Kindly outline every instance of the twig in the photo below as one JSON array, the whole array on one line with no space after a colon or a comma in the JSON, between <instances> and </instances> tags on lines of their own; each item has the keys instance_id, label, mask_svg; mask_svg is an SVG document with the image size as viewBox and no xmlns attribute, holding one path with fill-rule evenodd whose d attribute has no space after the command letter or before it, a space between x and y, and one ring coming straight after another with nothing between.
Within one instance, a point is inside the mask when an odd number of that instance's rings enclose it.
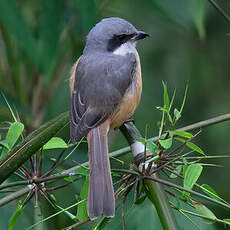
<instances>
[{"instance_id":1,"label":"twig","mask_svg":"<svg viewBox=\"0 0 230 230\"><path fill-rule=\"evenodd\" d=\"M121 213L122 221L122 229L125 230L125 204L126 196L124 196L124 198L122 200L122 209Z\"/></svg>"},{"instance_id":2,"label":"twig","mask_svg":"<svg viewBox=\"0 0 230 230\"><path fill-rule=\"evenodd\" d=\"M46 188L46 191L53 191L58 189L63 188L69 185L70 184L71 184L76 181L82 178L83 177L79 177L77 178L76 178L72 181L68 182L58 186L49 188Z\"/></svg>"},{"instance_id":3,"label":"twig","mask_svg":"<svg viewBox=\"0 0 230 230\"><path fill-rule=\"evenodd\" d=\"M187 189L181 186L177 185L165 180L163 180L159 178L155 178L151 176L144 176L145 179L149 179L160 183L171 187L176 188L180 190L188 192L194 195L205 199L220 205L225 207L229 209L230 209L230 205L228 205L224 203L202 194L192 190Z\"/></svg>"},{"instance_id":4,"label":"twig","mask_svg":"<svg viewBox=\"0 0 230 230\"><path fill-rule=\"evenodd\" d=\"M24 195L31 190L30 189L27 185L26 187L20 190L9 195L5 197L0 200L0 207L14 200L19 198L20 197Z\"/></svg>"},{"instance_id":5,"label":"twig","mask_svg":"<svg viewBox=\"0 0 230 230\"><path fill-rule=\"evenodd\" d=\"M226 14L226 12L213 0L208 0L211 5L225 18L228 22L230 22L230 18L228 14Z\"/></svg>"},{"instance_id":6,"label":"twig","mask_svg":"<svg viewBox=\"0 0 230 230\"><path fill-rule=\"evenodd\" d=\"M219 116L209 119L192 124L178 129L175 131L190 131L196 129L210 127L208 126L214 125L218 123L230 120L230 113L227 114ZM111 158L112 157L117 157L123 155L123 154L131 151L130 147L128 146L112 152L109 154ZM81 167L79 166L75 166L73 167L68 169L63 172L64 173L70 173L75 170ZM156 141L158 138L158 136L157 136L149 139L147 140ZM89 164L89 162L86 162L80 165L84 166L88 166Z\"/></svg>"},{"instance_id":7,"label":"twig","mask_svg":"<svg viewBox=\"0 0 230 230\"><path fill-rule=\"evenodd\" d=\"M221 115L213 118L198 122L181 128L180 128L175 131L191 131L191 130L204 128L209 126L214 125L221 122L225 121L230 120L230 113L222 115Z\"/></svg>"},{"instance_id":8,"label":"twig","mask_svg":"<svg viewBox=\"0 0 230 230\"><path fill-rule=\"evenodd\" d=\"M43 178L49 176L59 165L59 163L62 157L66 150L67 149L63 149L56 160L51 167L49 171L48 171L43 175L40 177Z\"/></svg>"},{"instance_id":9,"label":"twig","mask_svg":"<svg viewBox=\"0 0 230 230\"><path fill-rule=\"evenodd\" d=\"M88 219L81 221L70 226L65 230L71 230L77 227L90 221L89 217Z\"/></svg>"},{"instance_id":10,"label":"twig","mask_svg":"<svg viewBox=\"0 0 230 230\"><path fill-rule=\"evenodd\" d=\"M25 180L26 178L18 173L16 172L13 173L20 178L20 179Z\"/></svg>"}]
</instances>

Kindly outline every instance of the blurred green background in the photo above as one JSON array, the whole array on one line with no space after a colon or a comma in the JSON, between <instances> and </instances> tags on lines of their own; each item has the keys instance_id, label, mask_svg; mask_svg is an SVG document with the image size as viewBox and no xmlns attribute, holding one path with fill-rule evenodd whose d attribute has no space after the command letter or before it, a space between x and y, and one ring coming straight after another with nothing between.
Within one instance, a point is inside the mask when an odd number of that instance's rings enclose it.
<instances>
[{"instance_id":1,"label":"blurred green background","mask_svg":"<svg viewBox=\"0 0 230 230\"><path fill-rule=\"evenodd\" d=\"M177 89L175 104L180 106L186 84L190 85L185 107L179 127L226 113L230 112L230 60L229 29L230 24L206 0L163 0L115 0L0 0L0 89L17 112L21 120L26 126L26 130L30 132L45 122L69 109L70 95L68 85L69 72L73 64L81 54L85 43L85 38L90 29L103 18L112 16L121 17L129 21L137 28L148 33L151 37L138 44L138 50L141 58L143 78L143 93L141 103L134 116L137 126L144 135L145 126L148 125L148 137L157 135L157 122L160 118L160 113L154 108L163 104L163 98L162 79L166 82L171 95ZM230 155L229 133L230 127L230 122L225 122L204 130L195 142L209 155ZM205 168L199 183L209 183L225 200L230 201L229 164L230 160L211 161L220 164L225 168ZM127 217L127 229L162 229L152 204L146 201L141 207L134 208ZM57 196L65 207L73 202L74 194L64 198L63 193L73 194L79 191L79 186L73 185L57 192ZM0 219L1 229L7 229L8 220L16 206L14 202L5 208L1 208L1 214ZM110 138L110 149L114 150L127 145L121 134L113 132ZM16 229L24 229L34 222L29 206L20 219ZM61 215L48 223L48 229L59 229L71 223ZM10 113L0 94L0 122L12 120ZM193 225L181 215L177 214L179 222L183 229L194 229ZM210 206L218 217L229 218L230 213L225 210ZM105 229L121 229L121 219L118 214L113 222ZM223 229L223 225L206 225L200 220L193 218L204 229ZM84 146L76 152L76 159L87 160L87 155ZM226 11L230 13L230 1L218 1ZM63 134L68 141L69 136L67 127ZM44 212L48 213L52 212L49 207L44 206ZM89 225L85 225L80 229L89 229Z\"/></svg>"}]
</instances>

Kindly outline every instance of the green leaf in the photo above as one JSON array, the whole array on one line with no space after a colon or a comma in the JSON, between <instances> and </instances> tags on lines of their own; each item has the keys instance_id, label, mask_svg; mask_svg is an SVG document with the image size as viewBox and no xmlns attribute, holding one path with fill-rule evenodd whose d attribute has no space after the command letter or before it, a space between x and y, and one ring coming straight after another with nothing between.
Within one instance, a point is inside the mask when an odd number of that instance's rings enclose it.
<instances>
[{"instance_id":1,"label":"green leaf","mask_svg":"<svg viewBox=\"0 0 230 230\"><path fill-rule=\"evenodd\" d=\"M92 229L95 230L100 230L104 229L111 218L106 217L102 217L104 218L99 219L97 223L94 225Z\"/></svg>"},{"instance_id":2,"label":"green leaf","mask_svg":"<svg viewBox=\"0 0 230 230\"><path fill-rule=\"evenodd\" d=\"M176 137L175 139L183 143L186 143L186 146L192 150L194 150L194 151L206 156L203 150L195 144L191 142L185 142L187 141L181 138Z\"/></svg>"},{"instance_id":3,"label":"green leaf","mask_svg":"<svg viewBox=\"0 0 230 230\"><path fill-rule=\"evenodd\" d=\"M61 149L68 148L68 146L63 139L62 139L58 137L52 137L43 147L44 150L50 149L54 149L61 148Z\"/></svg>"},{"instance_id":4,"label":"green leaf","mask_svg":"<svg viewBox=\"0 0 230 230\"><path fill-rule=\"evenodd\" d=\"M85 201L79 204L77 209L77 213L76 217L81 221L82 221L88 218L87 211L87 201ZM85 181L82 187L80 194L80 198L83 199L87 198L88 196L88 192L89 180L89 176L86 176Z\"/></svg>"},{"instance_id":5,"label":"green leaf","mask_svg":"<svg viewBox=\"0 0 230 230\"><path fill-rule=\"evenodd\" d=\"M18 204L17 210L14 212L9 221L9 223L8 230L10 230L14 229L16 222L17 224L18 219L22 212L24 208L25 207L20 204Z\"/></svg>"},{"instance_id":6,"label":"green leaf","mask_svg":"<svg viewBox=\"0 0 230 230\"><path fill-rule=\"evenodd\" d=\"M155 203L151 194L145 184L143 182L143 189L149 200L150 200L153 205L155 205Z\"/></svg>"},{"instance_id":7,"label":"green leaf","mask_svg":"<svg viewBox=\"0 0 230 230\"><path fill-rule=\"evenodd\" d=\"M185 91L182 103L181 107L179 113L180 111L180 115L182 112L186 101L188 89L188 85L186 85Z\"/></svg>"},{"instance_id":8,"label":"green leaf","mask_svg":"<svg viewBox=\"0 0 230 230\"><path fill-rule=\"evenodd\" d=\"M141 138L138 139L138 141L142 143L144 145L146 145L146 149L148 150L153 154L154 154L158 147L156 144L151 141L141 137Z\"/></svg>"},{"instance_id":9,"label":"green leaf","mask_svg":"<svg viewBox=\"0 0 230 230\"><path fill-rule=\"evenodd\" d=\"M223 221L225 221L227 225L229 225L230 227L230 219L223 219Z\"/></svg>"},{"instance_id":10,"label":"green leaf","mask_svg":"<svg viewBox=\"0 0 230 230\"><path fill-rule=\"evenodd\" d=\"M144 195L143 195L137 199L136 198L135 204L137 205L142 204L145 200L147 196L145 193Z\"/></svg>"},{"instance_id":11,"label":"green leaf","mask_svg":"<svg viewBox=\"0 0 230 230\"><path fill-rule=\"evenodd\" d=\"M34 131L29 135L20 143L13 148L12 149L7 155L1 158L0 159L0 183L1 183L10 175L15 171L25 162L48 141L52 137L60 130L66 125L69 123L69 112L66 112L59 115L59 116L43 125L38 129Z\"/></svg>"},{"instance_id":12,"label":"green leaf","mask_svg":"<svg viewBox=\"0 0 230 230\"><path fill-rule=\"evenodd\" d=\"M215 222L217 218L216 217L213 212L204 205L193 201L193 205L197 211L197 212L203 216L208 218L208 221L206 218L202 218L208 223L212 223L211 224Z\"/></svg>"},{"instance_id":13,"label":"green leaf","mask_svg":"<svg viewBox=\"0 0 230 230\"><path fill-rule=\"evenodd\" d=\"M187 163L186 165L183 165L183 174L185 175L186 172L188 168L188 167Z\"/></svg>"},{"instance_id":14,"label":"green leaf","mask_svg":"<svg viewBox=\"0 0 230 230\"><path fill-rule=\"evenodd\" d=\"M201 187L204 193L205 193L214 199L218 200L222 200L218 195L209 185L205 184L204 183Z\"/></svg>"},{"instance_id":15,"label":"green leaf","mask_svg":"<svg viewBox=\"0 0 230 230\"><path fill-rule=\"evenodd\" d=\"M141 137L142 138L138 138L138 141L145 145L147 141L145 138Z\"/></svg>"},{"instance_id":16,"label":"green leaf","mask_svg":"<svg viewBox=\"0 0 230 230\"><path fill-rule=\"evenodd\" d=\"M177 108L175 108L174 111L174 115L176 119L176 120L180 120L179 119L181 116L180 110L179 112Z\"/></svg>"},{"instance_id":17,"label":"green leaf","mask_svg":"<svg viewBox=\"0 0 230 230\"><path fill-rule=\"evenodd\" d=\"M88 176L89 174L89 169L88 168L84 166L83 168L83 166L73 171L77 174L79 174L84 176Z\"/></svg>"},{"instance_id":18,"label":"green leaf","mask_svg":"<svg viewBox=\"0 0 230 230\"><path fill-rule=\"evenodd\" d=\"M198 179L201 174L203 167L199 164L192 164L190 165L189 165L185 173L184 180L183 184L184 188L191 190L192 190L193 187L195 183L196 183Z\"/></svg>"},{"instance_id":19,"label":"green leaf","mask_svg":"<svg viewBox=\"0 0 230 230\"><path fill-rule=\"evenodd\" d=\"M184 137L190 139L194 136L192 134L185 131L173 131L174 135Z\"/></svg>"},{"instance_id":20,"label":"green leaf","mask_svg":"<svg viewBox=\"0 0 230 230\"><path fill-rule=\"evenodd\" d=\"M8 151L9 149L9 145L6 140L2 140L1 142L0 140L0 146L1 146L7 149Z\"/></svg>"},{"instance_id":21,"label":"green leaf","mask_svg":"<svg viewBox=\"0 0 230 230\"><path fill-rule=\"evenodd\" d=\"M173 124L173 120L169 112L167 112L168 119L171 124Z\"/></svg>"},{"instance_id":22,"label":"green leaf","mask_svg":"<svg viewBox=\"0 0 230 230\"><path fill-rule=\"evenodd\" d=\"M165 149L169 149L172 145L172 141L173 139L171 136L170 138L162 140L159 139L159 142L161 146Z\"/></svg>"},{"instance_id":23,"label":"green leaf","mask_svg":"<svg viewBox=\"0 0 230 230\"><path fill-rule=\"evenodd\" d=\"M171 109L173 104L176 93L176 89L174 89L173 95L171 101L170 100L169 113Z\"/></svg>"},{"instance_id":24,"label":"green leaf","mask_svg":"<svg viewBox=\"0 0 230 230\"><path fill-rule=\"evenodd\" d=\"M65 213L71 220L77 221L77 219L75 215L74 215L70 212L66 210L60 206L56 205L59 209Z\"/></svg>"},{"instance_id":25,"label":"green leaf","mask_svg":"<svg viewBox=\"0 0 230 230\"><path fill-rule=\"evenodd\" d=\"M164 107L168 112L169 108L169 98L166 84L165 84L163 80L162 82L164 90Z\"/></svg>"},{"instance_id":26,"label":"green leaf","mask_svg":"<svg viewBox=\"0 0 230 230\"><path fill-rule=\"evenodd\" d=\"M178 174L180 174L180 173L182 170L182 165L179 165L172 171ZM171 173L169 177L173 179L178 177L177 176L177 175L173 173Z\"/></svg>"},{"instance_id":27,"label":"green leaf","mask_svg":"<svg viewBox=\"0 0 230 230\"><path fill-rule=\"evenodd\" d=\"M151 141L147 141L146 146L147 150L148 150L153 154L154 154L158 147L156 144Z\"/></svg>"},{"instance_id":28,"label":"green leaf","mask_svg":"<svg viewBox=\"0 0 230 230\"><path fill-rule=\"evenodd\" d=\"M2 96L4 99L6 103L8 108L10 111L13 118L16 123L17 121L16 117L9 103L4 94L4 93L1 92Z\"/></svg>"},{"instance_id":29,"label":"green leaf","mask_svg":"<svg viewBox=\"0 0 230 230\"><path fill-rule=\"evenodd\" d=\"M69 176L70 177L64 177L64 180L68 182L74 182L73 178Z\"/></svg>"},{"instance_id":30,"label":"green leaf","mask_svg":"<svg viewBox=\"0 0 230 230\"><path fill-rule=\"evenodd\" d=\"M199 34L201 40L205 38L205 28L204 24L205 12L205 0L194 0L192 1L188 1L188 7L190 11L190 13L193 19L194 23L195 24Z\"/></svg>"},{"instance_id":31,"label":"green leaf","mask_svg":"<svg viewBox=\"0 0 230 230\"><path fill-rule=\"evenodd\" d=\"M166 113L168 113L168 110L166 108L159 106L156 107L157 110L162 111Z\"/></svg>"},{"instance_id":32,"label":"green leaf","mask_svg":"<svg viewBox=\"0 0 230 230\"><path fill-rule=\"evenodd\" d=\"M195 151L203 155L205 155L204 151L199 147L193 143L192 142L188 142L187 141L186 146Z\"/></svg>"},{"instance_id":33,"label":"green leaf","mask_svg":"<svg viewBox=\"0 0 230 230\"><path fill-rule=\"evenodd\" d=\"M24 125L22 123L18 122L13 122L15 123L12 123L7 133L5 141L9 144L8 145L9 149L5 148L4 147L2 153L1 157L5 155L14 145L22 133L24 129Z\"/></svg>"}]
</instances>

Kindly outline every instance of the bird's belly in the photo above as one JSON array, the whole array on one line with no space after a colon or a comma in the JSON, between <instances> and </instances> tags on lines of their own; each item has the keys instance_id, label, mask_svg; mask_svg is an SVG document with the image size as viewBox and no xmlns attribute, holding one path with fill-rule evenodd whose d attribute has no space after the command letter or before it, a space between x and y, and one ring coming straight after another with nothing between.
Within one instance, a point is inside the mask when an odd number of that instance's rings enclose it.
<instances>
[{"instance_id":1,"label":"bird's belly","mask_svg":"<svg viewBox=\"0 0 230 230\"><path fill-rule=\"evenodd\" d=\"M137 64L136 69L133 81L134 81L130 87L125 94L122 101L116 110L115 110L110 118L111 119L110 128L116 128L121 126L128 117L132 116L132 115L139 104L141 96L142 90L142 83L141 70L139 56L136 52Z\"/></svg>"}]
</instances>

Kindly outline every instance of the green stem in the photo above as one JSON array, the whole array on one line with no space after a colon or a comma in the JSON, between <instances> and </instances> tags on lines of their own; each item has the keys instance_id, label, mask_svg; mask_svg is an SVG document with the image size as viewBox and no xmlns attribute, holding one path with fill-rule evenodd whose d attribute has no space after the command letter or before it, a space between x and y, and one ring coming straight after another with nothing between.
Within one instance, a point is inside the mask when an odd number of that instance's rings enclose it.
<instances>
[{"instance_id":1,"label":"green stem","mask_svg":"<svg viewBox=\"0 0 230 230\"><path fill-rule=\"evenodd\" d=\"M169 203L168 198L166 194L162 185L163 184L158 183L148 179L144 179L144 182L147 187L152 199L153 200L162 225L164 230L178 230L179 228L177 224L176 220L171 207ZM158 178L157 177L159 176L155 173L152 177Z\"/></svg>"},{"instance_id":2,"label":"green stem","mask_svg":"<svg viewBox=\"0 0 230 230\"><path fill-rule=\"evenodd\" d=\"M167 196L162 185L152 180L146 179L144 179L144 183L145 183L148 189L151 196L151 198L154 202L157 212L162 224L164 230L178 230L179 228L172 210L169 203ZM132 122L126 122L120 129L130 145L135 142L135 141L141 137L141 135L138 130ZM151 177L158 178L158 176L156 173Z\"/></svg>"},{"instance_id":3,"label":"green stem","mask_svg":"<svg viewBox=\"0 0 230 230\"><path fill-rule=\"evenodd\" d=\"M230 205L229 205L218 200L212 198L208 196L207 196L195 191L187 189L181 186L177 185L165 180L163 180L159 178L151 176L144 176L145 179L149 179L160 183L168 186L171 187L187 192L192 194L201 198L203 198L207 200L229 209L230 209Z\"/></svg>"},{"instance_id":4,"label":"green stem","mask_svg":"<svg viewBox=\"0 0 230 230\"><path fill-rule=\"evenodd\" d=\"M9 175L15 171L35 152L42 147L42 145L64 126L68 123L69 116L67 111L59 116L55 119L42 126L27 137L20 145L15 147L11 152L4 157L5 158L0 159L0 183L2 183L5 179L9 177ZM230 120L230 113L223 115L203 121L178 129L180 131L189 131L195 129L207 127L224 121ZM117 157L122 155L130 151L130 147L129 146L110 153L110 156ZM82 166L76 166L64 171L63 174L67 174ZM132 135L128 134L130 131L126 133L131 137L125 139L130 140L130 138L134 138L135 132ZM155 137L148 139L154 141L159 137ZM86 162L81 165L83 166L87 166L89 162Z\"/></svg>"},{"instance_id":5,"label":"green stem","mask_svg":"<svg viewBox=\"0 0 230 230\"><path fill-rule=\"evenodd\" d=\"M177 131L189 131L200 128L205 128L209 126L214 125L218 123L230 120L230 113L223 115L206 120L189 125L181 128L177 129ZM133 140L138 139L138 137L135 137L136 133L135 130L137 130L136 127L132 129L128 130L123 125L120 129L123 134L126 135L127 142L132 141L128 144L132 143ZM115 151L114 151L109 154L111 158L112 157L118 157L126 153L131 151L130 146L128 146ZM79 166L75 166L67 170L65 170L65 173L69 173L79 168ZM158 136L157 136L149 139L149 140L154 141L158 140ZM81 165L83 166L88 166L89 162L86 162Z\"/></svg>"},{"instance_id":6,"label":"green stem","mask_svg":"<svg viewBox=\"0 0 230 230\"><path fill-rule=\"evenodd\" d=\"M221 115L213 118L198 122L191 125L190 125L177 129L177 131L191 131L191 130L204 128L224 121L230 120L230 113L227 114Z\"/></svg>"},{"instance_id":7,"label":"green stem","mask_svg":"<svg viewBox=\"0 0 230 230\"><path fill-rule=\"evenodd\" d=\"M26 187L20 190L9 195L5 197L0 200L0 207L14 200L19 198L20 197L24 195L28 192L29 192L30 189L27 185Z\"/></svg>"},{"instance_id":8,"label":"green stem","mask_svg":"<svg viewBox=\"0 0 230 230\"><path fill-rule=\"evenodd\" d=\"M69 115L67 112L60 115L56 118L45 124L38 129L33 132L20 144L14 147L10 152L0 159L0 183L1 183L6 179L15 171L35 153L52 137L60 130L66 125L69 123Z\"/></svg>"}]
</instances>

